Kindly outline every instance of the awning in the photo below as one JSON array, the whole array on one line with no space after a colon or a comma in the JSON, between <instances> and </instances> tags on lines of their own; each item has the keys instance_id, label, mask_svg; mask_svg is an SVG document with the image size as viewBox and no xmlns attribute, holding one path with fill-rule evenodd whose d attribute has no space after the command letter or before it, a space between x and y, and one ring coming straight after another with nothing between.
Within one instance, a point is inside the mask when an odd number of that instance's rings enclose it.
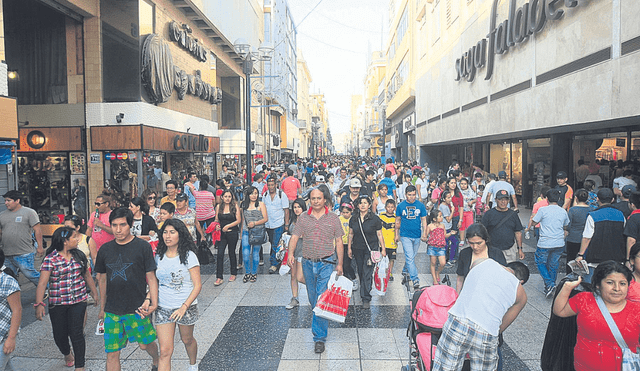
<instances>
[{"instance_id":1,"label":"awning","mask_svg":"<svg viewBox=\"0 0 640 371\"><path fill-rule=\"evenodd\" d=\"M11 148L16 146L16 143L15 143L11 141L0 141L0 148L4 148L6 147Z\"/></svg>"}]
</instances>

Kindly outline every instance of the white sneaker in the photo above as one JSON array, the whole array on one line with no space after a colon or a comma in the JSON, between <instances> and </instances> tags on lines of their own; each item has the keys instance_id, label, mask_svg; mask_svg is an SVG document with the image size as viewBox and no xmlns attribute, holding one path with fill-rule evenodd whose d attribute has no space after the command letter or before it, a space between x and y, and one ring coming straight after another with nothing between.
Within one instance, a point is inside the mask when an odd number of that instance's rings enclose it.
<instances>
[{"instance_id":1,"label":"white sneaker","mask_svg":"<svg viewBox=\"0 0 640 371\"><path fill-rule=\"evenodd\" d=\"M359 283L357 279L353 280L353 286L352 291L357 291L359 288Z\"/></svg>"},{"instance_id":2,"label":"white sneaker","mask_svg":"<svg viewBox=\"0 0 640 371\"><path fill-rule=\"evenodd\" d=\"M290 310L298 306L299 305L299 301L295 297L293 298L292 298L290 302L286 307L287 310Z\"/></svg>"}]
</instances>

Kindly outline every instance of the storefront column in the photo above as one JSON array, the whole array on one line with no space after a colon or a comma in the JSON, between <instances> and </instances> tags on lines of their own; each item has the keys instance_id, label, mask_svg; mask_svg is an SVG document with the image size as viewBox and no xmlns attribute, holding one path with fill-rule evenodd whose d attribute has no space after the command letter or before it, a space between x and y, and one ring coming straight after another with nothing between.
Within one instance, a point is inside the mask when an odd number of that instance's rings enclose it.
<instances>
[{"instance_id":1,"label":"storefront column","mask_svg":"<svg viewBox=\"0 0 640 371\"><path fill-rule=\"evenodd\" d=\"M144 190L146 189L145 184L146 173L143 168L143 152L141 151L137 151L137 174L139 174L137 178L138 178L138 186L139 194L141 195Z\"/></svg>"},{"instance_id":2,"label":"storefront column","mask_svg":"<svg viewBox=\"0 0 640 371\"><path fill-rule=\"evenodd\" d=\"M552 161L551 182L552 187L556 185L556 174L560 171L564 171L569 175L568 184L573 184L573 172L572 159L573 155L572 148L572 135L568 133L564 133L558 134L551 135L551 157Z\"/></svg>"}]
</instances>

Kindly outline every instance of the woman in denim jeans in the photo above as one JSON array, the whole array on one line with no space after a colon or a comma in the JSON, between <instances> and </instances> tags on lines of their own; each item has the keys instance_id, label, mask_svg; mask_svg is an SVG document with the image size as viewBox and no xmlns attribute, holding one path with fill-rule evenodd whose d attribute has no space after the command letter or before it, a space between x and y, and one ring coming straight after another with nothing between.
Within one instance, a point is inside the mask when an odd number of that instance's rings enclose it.
<instances>
[{"instance_id":1,"label":"woman in denim jeans","mask_svg":"<svg viewBox=\"0 0 640 371\"><path fill-rule=\"evenodd\" d=\"M245 274L243 278L244 283L249 281L256 282L257 278L257 269L259 262L259 252L262 246L258 245L253 246L249 244L249 229L253 228L260 225L264 225L268 220L267 212L264 203L258 200L259 194L258 189L250 185L246 191L246 195L242 203L243 216L242 231L242 245L245 270Z\"/></svg>"}]
</instances>

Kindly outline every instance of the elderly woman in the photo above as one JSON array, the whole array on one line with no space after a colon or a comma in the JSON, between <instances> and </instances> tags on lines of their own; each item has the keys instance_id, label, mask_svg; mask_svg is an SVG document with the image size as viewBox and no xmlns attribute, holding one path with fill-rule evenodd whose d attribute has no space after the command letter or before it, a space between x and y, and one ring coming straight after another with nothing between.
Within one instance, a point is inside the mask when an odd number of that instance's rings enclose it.
<instances>
[{"instance_id":1,"label":"elderly woman","mask_svg":"<svg viewBox=\"0 0 640 371\"><path fill-rule=\"evenodd\" d=\"M363 308L368 310L372 298L370 293L372 285L374 264L370 263L370 251L377 251L381 250L382 256L386 256L386 252L382 232L382 223L379 217L370 210L371 204L371 199L366 195L361 195L355 202L358 212L354 213L349 222L348 256L353 259L355 257L361 287L360 294L363 301Z\"/></svg>"},{"instance_id":2,"label":"elderly woman","mask_svg":"<svg viewBox=\"0 0 640 371\"><path fill-rule=\"evenodd\" d=\"M586 292L580 293L569 299L570 292L581 282L581 277L576 281L566 282L555 300L553 307L553 313L560 317L577 316L578 333L576 345L574 349L574 367L576 371L600 371L605 370L620 371L622 366L622 352L599 308L596 300L600 298L613 319L628 347L635 353L639 344L640 330L640 304L627 299L629 284L633 278L632 272L626 267L614 261L606 261L598 265L593 275L594 293Z\"/></svg>"}]
</instances>

